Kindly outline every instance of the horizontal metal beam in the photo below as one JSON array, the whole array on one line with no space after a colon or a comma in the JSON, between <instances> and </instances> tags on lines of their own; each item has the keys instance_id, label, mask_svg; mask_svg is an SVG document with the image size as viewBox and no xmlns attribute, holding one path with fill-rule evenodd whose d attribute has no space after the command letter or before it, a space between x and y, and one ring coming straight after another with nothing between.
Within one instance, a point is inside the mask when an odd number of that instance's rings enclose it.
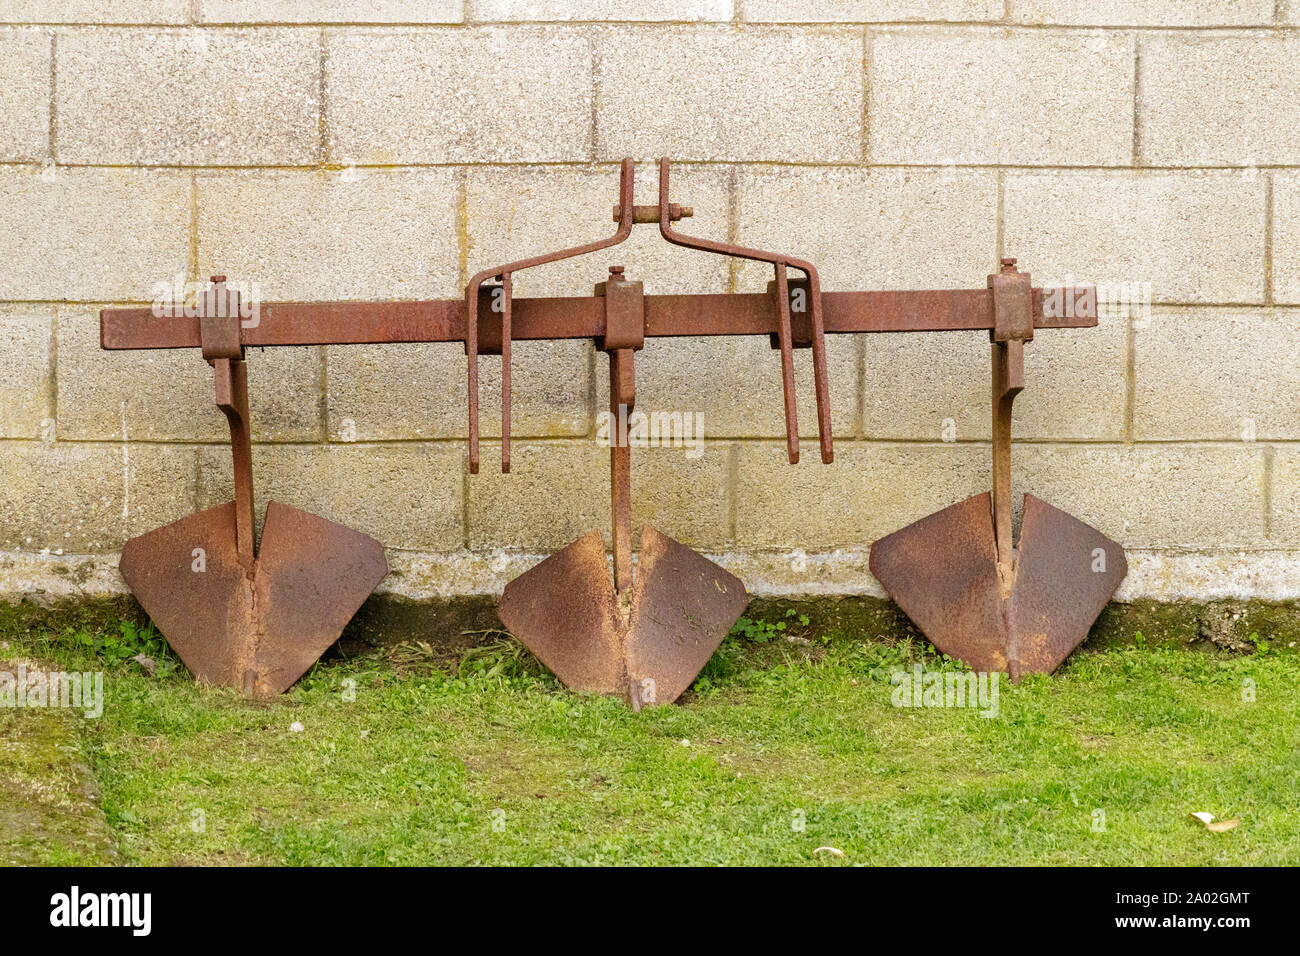
<instances>
[{"instance_id":1,"label":"horizontal metal beam","mask_svg":"<svg viewBox=\"0 0 1300 956\"><path fill-rule=\"evenodd\" d=\"M259 305L256 324L241 328L240 339L245 347L420 342L464 342L467 312L464 299L442 300L377 302L272 302ZM958 290L822 292L825 333L915 332L993 329L994 319L992 292L987 289ZM651 337L736 335L775 335L779 324L775 296L765 293L725 294L653 295L645 296L645 335ZM512 339L520 340L600 338L604 334L605 310L602 296L517 299L512 304ZM101 311L101 346L107 350L200 347L200 318L155 315L151 307L108 308ZM1043 316L1043 289L1033 289L1033 321L1036 329L1093 327L1097 324L1096 315ZM479 339L489 344L500 337L493 328L498 318L490 313L479 318ZM1061 299L1075 302L1082 290L1070 289Z\"/></svg>"}]
</instances>

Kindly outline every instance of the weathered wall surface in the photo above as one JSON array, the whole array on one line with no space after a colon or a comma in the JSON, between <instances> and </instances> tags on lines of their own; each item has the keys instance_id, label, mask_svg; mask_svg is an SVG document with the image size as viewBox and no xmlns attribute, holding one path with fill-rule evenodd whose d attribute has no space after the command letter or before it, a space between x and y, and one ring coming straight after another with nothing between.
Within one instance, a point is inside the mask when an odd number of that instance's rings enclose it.
<instances>
[{"instance_id":1,"label":"weathered wall surface","mask_svg":"<svg viewBox=\"0 0 1300 956\"><path fill-rule=\"evenodd\" d=\"M95 314L105 304L149 303L157 283L221 272L272 299L451 297L482 266L606 233L622 155L639 159L638 202L653 202L655 156L676 158L675 192L698 211L690 231L799 253L820 265L827 289L981 286L1001 255L1015 255L1038 283L1090 280L1149 289L1150 303L1109 310L1096 330L1041 333L1027 350L1028 388L1016 404L1016 492L1030 490L1117 538L1134 556L1123 596L1297 596L1300 580L1300 2L1265 0L812 0L371 0L0 0L0 592L70 594L120 590L114 556L126 538L230 496L230 466L207 367L196 353L102 353ZM708 447L696 458L670 447L634 453L635 516L728 563L758 592L879 592L865 568L869 541L989 485L987 339L973 333L837 338L829 346L838 460L784 465L778 362L763 340L652 342L638 361L640 408L703 413ZM498 475L488 440L482 475L466 474L463 351L456 345L284 349L250 354L259 492L374 534L391 549L390 590L419 595L490 592L534 558L608 521L606 453L594 440L606 363L586 345L517 346L514 474ZM560 265L521 276L520 294L585 294L615 260L652 292L762 290L766 271L669 248L647 229L611 258ZM497 430L498 360L484 358L484 430ZM801 354L802 429L812 438L811 377Z\"/></svg>"}]
</instances>

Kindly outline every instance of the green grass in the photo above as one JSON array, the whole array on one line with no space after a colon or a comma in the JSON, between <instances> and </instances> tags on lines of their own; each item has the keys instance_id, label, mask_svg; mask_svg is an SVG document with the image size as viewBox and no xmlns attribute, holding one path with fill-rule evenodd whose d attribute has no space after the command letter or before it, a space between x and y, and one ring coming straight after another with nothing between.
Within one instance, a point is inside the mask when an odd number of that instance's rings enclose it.
<instances>
[{"instance_id":1,"label":"green grass","mask_svg":"<svg viewBox=\"0 0 1300 956\"><path fill-rule=\"evenodd\" d=\"M113 837L95 802L95 790L77 725L80 716L64 710L0 708L0 865L108 865L116 861ZM0 652L0 670L15 674L17 667Z\"/></svg>"},{"instance_id":2,"label":"green grass","mask_svg":"<svg viewBox=\"0 0 1300 956\"><path fill-rule=\"evenodd\" d=\"M681 704L633 713L621 702L567 693L514 643L498 640L449 668L421 644L319 665L284 698L253 704L228 691L195 686L183 668L148 676L132 661L107 665L104 716L84 723L86 747L123 860L143 864L965 864L1295 864L1300 862L1300 655L1273 647L1234 657L1200 643L1186 649L1134 646L1076 655L1055 675L1002 684L997 718L981 718L975 710L894 708L889 672L921 659L932 669L955 666L914 645L818 636L792 620L791 631L729 639ZM29 642L29 651L85 670L96 647L51 637ZM1234 831L1212 834L1186 816L1198 810L1242 821ZM1255 702L1242 700L1245 681L1254 681Z\"/></svg>"}]
</instances>

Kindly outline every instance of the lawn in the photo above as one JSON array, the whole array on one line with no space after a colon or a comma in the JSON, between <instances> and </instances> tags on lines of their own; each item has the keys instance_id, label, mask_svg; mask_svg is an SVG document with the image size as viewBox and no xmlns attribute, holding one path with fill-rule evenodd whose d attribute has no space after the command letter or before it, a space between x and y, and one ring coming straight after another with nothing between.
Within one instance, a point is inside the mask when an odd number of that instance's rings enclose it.
<instances>
[{"instance_id":1,"label":"lawn","mask_svg":"<svg viewBox=\"0 0 1300 956\"><path fill-rule=\"evenodd\" d=\"M1237 656L1200 642L1184 647L1130 645L1077 654L1053 676L1001 683L996 717L982 717L976 708L896 708L891 674L901 668L957 669L923 644L810 634L794 638L752 626L735 631L681 703L634 713L620 702L569 693L514 644L502 636L450 663L423 645L408 644L320 664L284 697L262 704L197 684L163 655L157 676L94 639L87 648L53 632L13 641L7 654L30 654L72 669L105 668L105 711L99 720L74 719L121 862L141 864L1199 864L1300 864L1300 654L1266 647ZM1241 821L1232 831L1212 833L1187 816L1193 810ZM35 720L39 713L13 711L10 719Z\"/></svg>"}]
</instances>

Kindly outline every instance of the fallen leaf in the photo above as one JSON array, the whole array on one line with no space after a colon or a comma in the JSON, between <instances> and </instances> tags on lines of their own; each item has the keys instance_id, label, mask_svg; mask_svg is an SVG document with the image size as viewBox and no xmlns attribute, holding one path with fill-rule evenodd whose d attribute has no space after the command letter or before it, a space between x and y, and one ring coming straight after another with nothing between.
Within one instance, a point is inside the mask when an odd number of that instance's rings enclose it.
<instances>
[{"instance_id":1,"label":"fallen leaf","mask_svg":"<svg viewBox=\"0 0 1300 956\"><path fill-rule=\"evenodd\" d=\"M1189 817L1193 818L1204 824L1205 828L1211 832L1225 832L1235 828L1239 825L1240 820L1236 818L1227 820L1215 821L1214 815L1207 812L1199 811L1189 813Z\"/></svg>"}]
</instances>

